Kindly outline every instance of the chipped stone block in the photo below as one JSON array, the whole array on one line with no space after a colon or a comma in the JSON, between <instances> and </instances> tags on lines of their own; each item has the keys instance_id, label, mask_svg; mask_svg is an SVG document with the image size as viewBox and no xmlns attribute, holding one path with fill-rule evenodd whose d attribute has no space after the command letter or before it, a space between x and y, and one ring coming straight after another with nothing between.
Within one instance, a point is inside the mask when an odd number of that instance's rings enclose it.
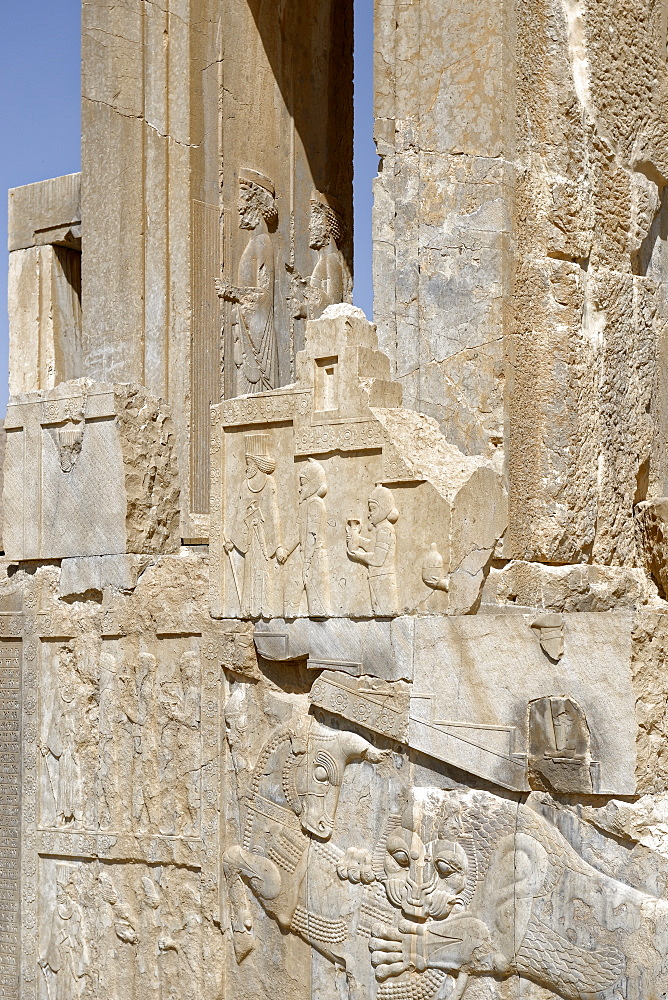
<instances>
[{"instance_id":1,"label":"chipped stone block","mask_svg":"<svg viewBox=\"0 0 668 1000\"><path fill-rule=\"evenodd\" d=\"M412 680L414 621L411 617L399 617L389 621L361 621L333 618L317 622L306 618L289 621L281 619L258 623L255 627L254 637L257 651L263 658L279 662L305 658L309 669L335 669L353 676L368 675L389 681Z\"/></svg>"},{"instance_id":2,"label":"chipped stone block","mask_svg":"<svg viewBox=\"0 0 668 1000\"><path fill-rule=\"evenodd\" d=\"M81 379L44 392L13 397L8 408L3 506L5 551L8 557L19 560L176 551L179 545L177 465L169 410L140 387L104 385Z\"/></svg>"},{"instance_id":3,"label":"chipped stone block","mask_svg":"<svg viewBox=\"0 0 668 1000\"><path fill-rule=\"evenodd\" d=\"M404 744L408 742L409 696L409 685L401 681L392 683L369 677L354 678L335 670L324 670L312 687L309 696L312 705L373 732Z\"/></svg>"},{"instance_id":4,"label":"chipped stone block","mask_svg":"<svg viewBox=\"0 0 668 1000\"><path fill-rule=\"evenodd\" d=\"M500 568L492 567L486 580L480 608L486 612L506 611L514 605L554 612L603 612L618 609L638 609L656 597L656 589L641 568L582 564L557 566L514 560Z\"/></svg>"}]
</instances>

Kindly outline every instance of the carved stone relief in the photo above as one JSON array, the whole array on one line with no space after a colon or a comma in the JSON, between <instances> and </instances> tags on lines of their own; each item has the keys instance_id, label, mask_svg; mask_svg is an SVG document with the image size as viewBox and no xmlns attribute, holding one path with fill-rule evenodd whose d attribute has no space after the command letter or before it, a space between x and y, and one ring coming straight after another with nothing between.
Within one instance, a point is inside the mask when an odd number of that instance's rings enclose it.
<instances>
[{"instance_id":1,"label":"carved stone relief","mask_svg":"<svg viewBox=\"0 0 668 1000\"><path fill-rule=\"evenodd\" d=\"M600 763L592 762L590 733L585 714L581 707L570 698L556 697L545 697L531 702L529 706L529 780L532 787L555 792L589 794L599 787L600 775Z\"/></svg>"},{"instance_id":2,"label":"carved stone relief","mask_svg":"<svg viewBox=\"0 0 668 1000\"><path fill-rule=\"evenodd\" d=\"M275 281L275 252L270 232L275 230L277 219L274 183L256 170L244 169L239 171L239 227L252 233L239 260L237 284L218 281L219 296L231 305L231 320L233 353L227 364L234 364L234 395L266 391L278 387L278 348L275 330L274 307Z\"/></svg>"},{"instance_id":3,"label":"carved stone relief","mask_svg":"<svg viewBox=\"0 0 668 1000\"><path fill-rule=\"evenodd\" d=\"M291 276L291 294L295 319L318 319L329 306L349 301L352 284L347 266L339 247L344 237L345 229L342 206L334 197L313 190L310 203L309 246L318 255L312 274L307 279L295 271Z\"/></svg>"},{"instance_id":4,"label":"carved stone relief","mask_svg":"<svg viewBox=\"0 0 668 1000\"><path fill-rule=\"evenodd\" d=\"M188 638L173 643L109 639L100 642L78 640L67 643L49 643L43 648L41 689L54 694L44 701L40 715L40 823L45 828L175 836L199 836L200 827L201 707L201 655Z\"/></svg>"},{"instance_id":5,"label":"carved stone relief","mask_svg":"<svg viewBox=\"0 0 668 1000\"><path fill-rule=\"evenodd\" d=\"M505 496L500 477L486 460L467 458L447 444L429 419L401 409L386 357L378 352L375 331L351 306L332 306L320 320L309 322L306 348L298 356L298 383L283 390L249 396L213 407L212 496L211 550L212 554L211 599L213 616L251 618L392 617L406 613L461 613L477 606L495 544L505 528ZM429 573L421 566L425 553L436 554L438 562Z\"/></svg>"},{"instance_id":6,"label":"carved stone relief","mask_svg":"<svg viewBox=\"0 0 668 1000\"><path fill-rule=\"evenodd\" d=\"M117 386L80 379L44 392L12 397L5 425L8 432L4 467L3 512L6 522L3 541L6 554L13 559L43 559L148 552L175 551L180 542L178 504L179 493L176 446L169 408L140 386Z\"/></svg>"},{"instance_id":7,"label":"carved stone relief","mask_svg":"<svg viewBox=\"0 0 668 1000\"><path fill-rule=\"evenodd\" d=\"M37 996L42 1000L76 1000L104 995L122 998L167 997L179 995L187 982L192 996L205 995L205 953L221 962L220 936L203 921L200 881L196 871L160 865L147 868L143 865L43 858L40 863L40 924Z\"/></svg>"},{"instance_id":8,"label":"carved stone relief","mask_svg":"<svg viewBox=\"0 0 668 1000\"><path fill-rule=\"evenodd\" d=\"M296 712L285 725L274 730L252 762L239 725L241 707L247 725L257 711L251 691L238 692L228 714L228 734L241 800L239 838L224 850L224 864L235 948L229 977L242 994L255 979L256 924L276 923L282 932L284 962L289 954L290 938L299 938L311 947L309 977L295 995L337 996L336 981L345 982L349 997L375 996L388 1000L475 996L478 977L522 977L567 1000L648 996L668 983L660 954L668 923L668 903L636 887L626 870L625 881L592 866L581 852L588 835L586 827L565 827L549 796L532 795L526 804L483 791L415 786L416 773L405 755L371 746L361 733L333 728ZM342 695L351 697L351 721L360 681L323 674L311 692L314 705ZM642 972L633 955L646 955ZM371 713L357 718L364 728ZM381 687L368 697L384 695Z\"/></svg>"}]
</instances>

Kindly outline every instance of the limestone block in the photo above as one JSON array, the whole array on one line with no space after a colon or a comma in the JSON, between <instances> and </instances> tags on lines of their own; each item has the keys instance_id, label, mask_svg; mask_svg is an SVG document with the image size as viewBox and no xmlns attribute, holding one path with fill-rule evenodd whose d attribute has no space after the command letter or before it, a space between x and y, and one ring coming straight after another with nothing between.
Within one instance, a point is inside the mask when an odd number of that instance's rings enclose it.
<instances>
[{"instance_id":1,"label":"limestone block","mask_svg":"<svg viewBox=\"0 0 668 1000\"><path fill-rule=\"evenodd\" d=\"M40 246L59 245L81 249L81 173L75 173L11 189L8 196L9 252Z\"/></svg>"},{"instance_id":2,"label":"limestone block","mask_svg":"<svg viewBox=\"0 0 668 1000\"><path fill-rule=\"evenodd\" d=\"M324 669L338 670L353 676L367 675L389 681L413 679L413 659L414 619L400 616L389 621L357 621L353 619L333 618L319 621L305 618L288 621L281 619L256 623L254 637L257 652L265 659L278 662L301 659L306 659L308 668L313 670Z\"/></svg>"},{"instance_id":3,"label":"limestone block","mask_svg":"<svg viewBox=\"0 0 668 1000\"><path fill-rule=\"evenodd\" d=\"M59 597L66 599L82 598L97 595L101 599L104 591L110 589L130 592L136 585L138 568L127 555L101 555L63 558L59 582Z\"/></svg>"},{"instance_id":4,"label":"limestone block","mask_svg":"<svg viewBox=\"0 0 668 1000\"><path fill-rule=\"evenodd\" d=\"M177 466L169 410L140 387L104 385L83 380L63 384L51 391L12 397L8 409L3 508L5 553L12 559L43 559L129 553L157 553L173 551L179 546Z\"/></svg>"},{"instance_id":5,"label":"limestone block","mask_svg":"<svg viewBox=\"0 0 668 1000\"><path fill-rule=\"evenodd\" d=\"M9 386L11 395L53 388L57 384L80 376L82 372L81 341L81 252L60 246L41 245L12 252L9 259L8 291L9 309Z\"/></svg>"},{"instance_id":6,"label":"limestone block","mask_svg":"<svg viewBox=\"0 0 668 1000\"><path fill-rule=\"evenodd\" d=\"M212 456L212 613L217 617L284 618L391 617L407 613L465 613L476 607L492 554L506 524L505 492L499 474L487 459L467 457L442 437L434 420L400 407L400 387L389 379L389 359L377 349L375 329L351 307L336 306L308 325L306 346L297 359L298 382L286 389L243 397L211 408L216 436Z\"/></svg>"},{"instance_id":7,"label":"limestone block","mask_svg":"<svg viewBox=\"0 0 668 1000\"><path fill-rule=\"evenodd\" d=\"M603 612L621 608L633 609L641 607L656 598L656 589L642 569L588 564L552 566L513 559L501 568L492 567L486 581L482 597L481 610L492 613L514 605L557 612Z\"/></svg>"},{"instance_id":8,"label":"limestone block","mask_svg":"<svg viewBox=\"0 0 668 1000\"><path fill-rule=\"evenodd\" d=\"M562 713L566 743L575 738L571 717L584 720L590 734L586 754L571 758L560 750L560 731L557 725L543 726L543 734L548 730L551 746L540 751L558 764L553 769L554 788L564 791L590 791L620 795L635 793L637 746L643 743L635 712L636 695L631 667L632 645L632 621L630 612L563 614L564 650L562 657L548 656L533 628L534 616L503 615L450 618L422 618L416 621L410 747L507 788L527 789L527 737L536 742L536 724L530 725L529 702L569 699L579 707L566 715L556 706L549 709L556 719ZM581 761L586 759L588 773L583 779ZM573 779L572 770L578 770L578 780Z\"/></svg>"}]
</instances>

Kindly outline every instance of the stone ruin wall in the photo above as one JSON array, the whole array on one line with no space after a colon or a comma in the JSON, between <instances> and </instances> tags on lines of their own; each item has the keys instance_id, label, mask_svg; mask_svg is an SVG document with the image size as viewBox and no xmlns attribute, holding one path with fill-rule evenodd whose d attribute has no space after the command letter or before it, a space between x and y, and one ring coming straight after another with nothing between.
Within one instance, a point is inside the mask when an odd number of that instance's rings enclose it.
<instances>
[{"instance_id":1,"label":"stone ruin wall","mask_svg":"<svg viewBox=\"0 0 668 1000\"><path fill-rule=\"evenodd\" d=\"M0 613L0 996L13 1000L563 1000L659 1000L668 993L668 679L668 485L666 481L666 4L602 0L486 0L457 7L435 0L375 3L376 142L381 164L374 188L374 322L352 306L352 5L331 0L128 0L115 4L83 4L83 173L10 191L10 401L4 427Z\"/></svg>"}]
</instances>

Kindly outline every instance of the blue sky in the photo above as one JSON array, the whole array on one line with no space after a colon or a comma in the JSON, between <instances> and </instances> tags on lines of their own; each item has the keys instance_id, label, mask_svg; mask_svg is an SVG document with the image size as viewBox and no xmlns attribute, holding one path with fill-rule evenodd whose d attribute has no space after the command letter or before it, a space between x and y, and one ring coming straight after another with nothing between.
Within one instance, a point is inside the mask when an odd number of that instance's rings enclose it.
<instances>
[{"instance_id":1,"label":"blue sky","mask_svg":"<svg viewBox=\"0 0 668 1000\"><path fill-rule=\"evenodd\" d=\"M7 218L7 192L9 188L80 170L80 20L81 0L2 0L0 19L0 134L3 138L0 154L0 238L6 248ZM371 178L375 176L377 164L372 138L372 62L373 0L355 0L356 29L355 182L355 301L370 317L372 310L371 272ZM4 414L7 398L8 320L7 313L7 258L5 252L0 269L0 413Z\"/></svg>"}]
</instances>

